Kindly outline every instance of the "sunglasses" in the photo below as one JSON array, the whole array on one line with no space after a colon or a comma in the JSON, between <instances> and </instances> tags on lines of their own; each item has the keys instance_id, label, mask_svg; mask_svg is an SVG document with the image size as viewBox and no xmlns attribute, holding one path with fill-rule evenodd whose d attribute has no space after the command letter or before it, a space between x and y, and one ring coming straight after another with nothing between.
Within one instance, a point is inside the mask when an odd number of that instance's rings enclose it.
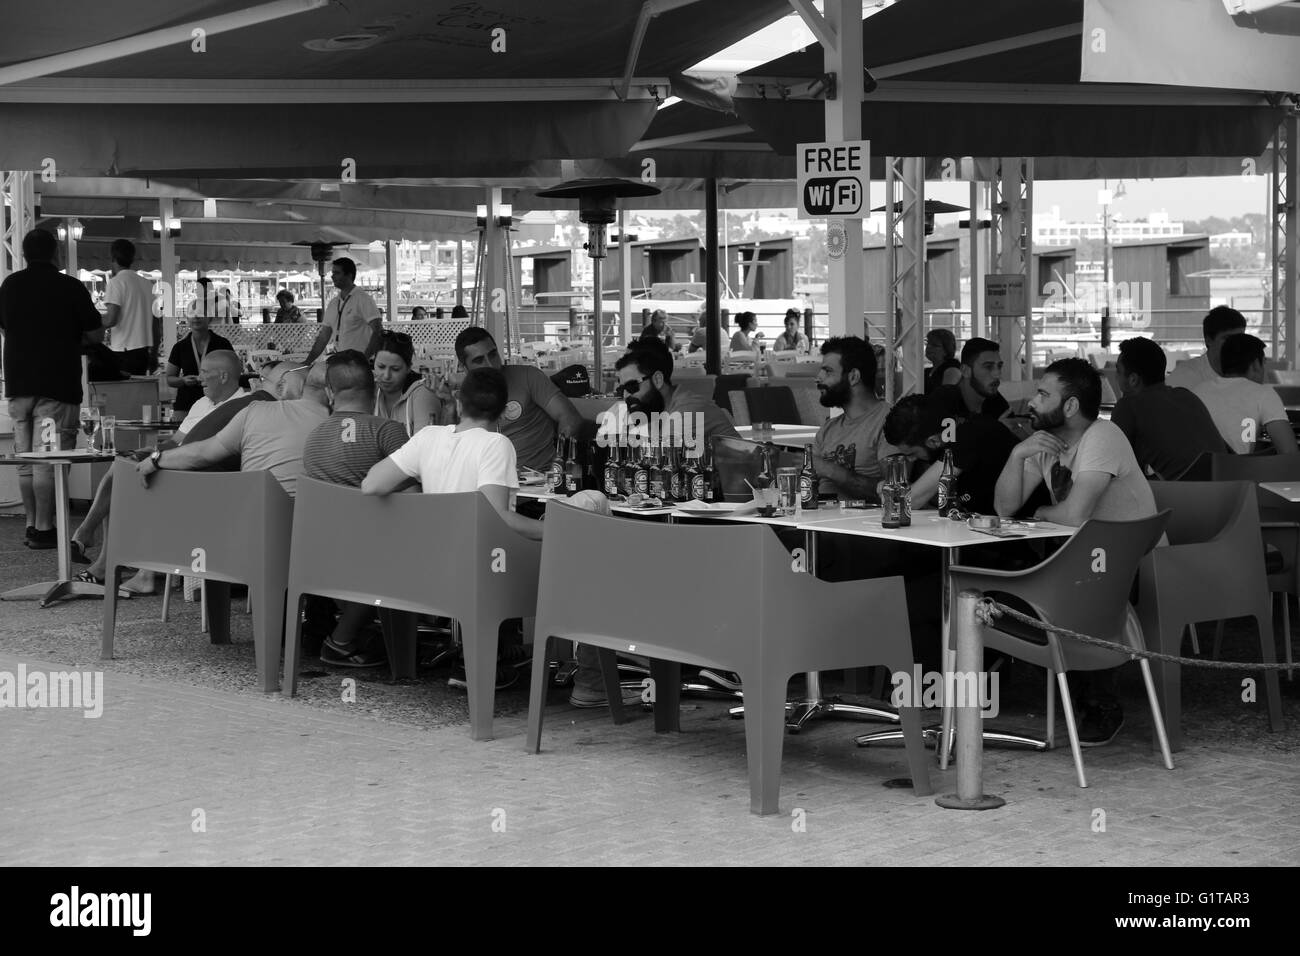
<instances>
[{"instance_id":1,"label":"sunglasses","mask_svg":"<svg viewBox=\"0 0 1300 956\"><path fill-rule=\"evenodd\" d=\"M650 376L646 376L639 379L621 383L618 387L619 394L629 395L640 390L641 384L649 380Z\"/></svg>"}]
</instances>

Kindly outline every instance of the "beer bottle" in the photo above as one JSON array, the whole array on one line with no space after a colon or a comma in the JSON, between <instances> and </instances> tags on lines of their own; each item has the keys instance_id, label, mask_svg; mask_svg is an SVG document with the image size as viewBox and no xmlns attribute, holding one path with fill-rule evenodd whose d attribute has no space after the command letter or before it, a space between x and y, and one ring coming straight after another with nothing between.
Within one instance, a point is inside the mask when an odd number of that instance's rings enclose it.
<instances>
[{"instance_id":1,"label":"beer bottle","mask_svg":"<svg viewBox=\"0 0 1300 956\"><path fill-rule=\"evenodd\" d=\"M653 497L663 500L665 496L665 471L663 459L663 450L661 446L652 446L648 474L649 494Z\"/></svg>"},{"instance_id":2,"label":"beer bottle","mask_svg":"<svg viewBox=\"0 0 1300 956\"><path fill-rule=\"evenodd\" d=\"M819 480L816 475L813 465L813 448L812 444L806 444L805 449L804 461L799 476L799 491L802 510L816 510L819 506Z\"/></svg>"},{"instance_id":3,"label":"beer bottle","mask_svg":"<svg viewBox=\"0 0 1300 956\"><path fill-rule=\"evenodd\" d=\"M567 496L571 496L582 490L583 480L582 469L577 460L577 438L569 438L568 456L564 464L564 491Z\"/></svg>"},{"instance_id":4,"label":"beer bottle","mask_svg":"<svg viewBox=\"0 0 1300 956\"><path fill-rule=\"evenodd\" d=\"M771 464L772 445L765 443L760 445L760 456L761 464L760 471L755 481L755 487L759 489L771 488L775 483L775 477L772 471Z\"/></svg>"},{"instance_id":5,"label":"beer bottle","mask_svg":"<svg viewBox=\"0 0 1300 956\"><path fill-rule=\"evenodd\" d=\"M634 493L649 495L649 479L650 463L649 446L648 442L643 447L641 457L636 461L633 472L632 489Z\"/></svg>"},{"instance_id":6,"label":"beer bottle","mask_svg":"<svg viewBox=\"0 0 1300 956\"><path fill-rule=\"evenodd\" d=\"M557 436L555 453L548 467L546 481L546 492L557 494L563 492L565 481L565 469L564 440L562 436Z\"/></svg>"},{"instance_id":7,"label":"beer bottle","mask_svg":"<svg viewBox=\"0 0 1300 956\"><path fill-rule=\"evenodd\" d=\"M710 503L716 501L715 486L716 475L713 459L712 448L706 448L702 461L702 467L703 501Z\"/></svg>"},{"instance_id":8,"label":"beer bottle","mask_svg":"<svg viewBox=\"0 0 1300 956\"><path fill-rule=\"evenodd\" d=\"M604 492L607 497L614 497L620 493L619 475L620 469L620 454L621 446L617 445L610 446L608 457L604 467L603 480Z\"/></svg>"},{"instance_id":9,"label":"beer bottle","mask_svg":"<svg viewBox=\"0 0 1300 956\"><path fill-rule=\"evenodd\" d=\"M901 512L898 498L897 475L897 464L894 456L890 456L884 462L884 480L881 490L882 528L893 529L901 527Z\"/></svg>"},{"instance_id":10,"label":"beer bottle","mask_svg":"<svg viewBox=\"0 0 1300 956\"><path fill-rule=\"evenodd\" d=\"M937 497L938 509L940 517L948 517L956 502L956 476L954 472L953 456L951 448L947 448L944 453L943 468L938 482Z\"/></svg>"},{"instance_id":11,"label":"beer bottle","mask_svg":"<svg viewBox=\"0 0 1300 956\"><path fill-rule=\"evenodd\" d=\"M670 449L669 479L667 492L669 501L677 502L684 501L689 496L684 492L685 482L685 473L684 450L675 447Z\"/></svg>"},{"instance_id":12,"label":"beer bottle","mask_svg":"<svg viewBox=\"0 0 1300 956\"><path fill-rule=\"evenodd\" d=\"M689 457L686 473L687 493L691 500L705 501L704 482L702 463L703 450L700 456Z\"/></svg>"},{"instance_id":13,"label":"beer bottle","mask_svg":"<svg viewBox=\"0 0 1300 956\"><path fill-rule=\"evenodd\" d=\"M620 468L620 476L619 480L620 492L625 497L630 495L635 491L634 482L637 455L636 449L629 444L624 454L624 458Z\"/></svg>"},{"instance_id":14,"label":"beer bottle","mask_svg":"<svg viewBox=\"0 0 1300 956\"><path fill-rule=\"evenodd\" d=\"M911 491L909 477L910 461L905 455L898 455L896 486L900 527L909 527L911 523Z\"/></svg>"}]
</instances>

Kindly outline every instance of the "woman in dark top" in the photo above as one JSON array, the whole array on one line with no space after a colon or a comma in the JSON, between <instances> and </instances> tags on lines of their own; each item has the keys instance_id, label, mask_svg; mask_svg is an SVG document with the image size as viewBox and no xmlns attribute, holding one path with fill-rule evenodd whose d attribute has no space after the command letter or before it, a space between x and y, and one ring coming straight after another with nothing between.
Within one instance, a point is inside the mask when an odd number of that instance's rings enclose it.
<instances>
[{"instance_id":1,"label":"woman in dark top","mask_svg":"<svg viewBox=\"0 0 1300 956\"><path fill-rule=\"evenodd\" d=\"M936 328L927 333L925 344L925 356L932 366L925 371L924 394L929 395L933 390L941 385L957 384L961 378L961 367L956 357L956 344L954 335L950 330L943 328Z\"/></svg>"},{"instance_id":2,"label":"woman in dark top","mask_svg":"<svg viewBox=\"0 0 1300 956\"><path fill-rule=\"evenodd\" d=\"M198 374L202 359L209 351L234 350L233 345L225 338L209 331L210 318L197 313L187 319L191 332L178 342L171 351L165 371L168 384L177 391L174 407L176 411L188 411L203 393Z\"/></svg>"}]
</instances>

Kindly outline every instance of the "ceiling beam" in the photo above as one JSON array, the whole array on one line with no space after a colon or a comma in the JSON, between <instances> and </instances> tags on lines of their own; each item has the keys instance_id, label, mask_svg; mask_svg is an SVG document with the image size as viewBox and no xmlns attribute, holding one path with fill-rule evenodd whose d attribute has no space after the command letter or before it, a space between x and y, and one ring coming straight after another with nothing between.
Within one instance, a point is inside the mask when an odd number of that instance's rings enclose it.
<instances>
[{"instance_id":1,"label":"ceiling beam","mask_svg":"<svg viewBox=\"0 0 1300 956\"><path fill-rule=\"evenodd\" d=\"M871 74L878 80L889 78L989 56L1065 39L1082 36L1082 22L1010 37L923 57L870 66Z\"/></svg>"},{"instance_id":2,"label":"ceiling beam","mask_svg":"<svg viewBox=\"0 0 1300 956\"><path fill-rule=\"evenodd\" d=\"M625 64L625 70L617 88L618 99L627 99L643 42L651 21L662 13L698 2L698 0L644 0L635 25Z\"/></svg>"},{"instance_id":3,"label":"ceiling beam","mask_svg":"<svg viewBox=\"0 0 1300 956\"><path fill-rule=\"evenodd\" d=\"M724 138L753 132L750 127L744 124L723 127L696 131L643 140L633 145L629 151L633 152Z\"/></svg>"},{"instance_id":4,"label":"ceiling beam","mask_svg":"<svg viewBox=\"0 0 1300 956\"><path fill-rule=\"evenodd\" d=\"M0 86L78 69L137 55L170 46L191 46L195 29L201 29L206 36L247 28L278 19L316 10L328 5L332 0L275 0L256 6L183 24L139 34L76 50L0 67Z\"/></svg>"},{"instance_id":5,"label":"ceiling beam","mask_svg":"<svg viewBox=\"0 0 1300 956\"><path fill-rule=\"evenodd\" d=\"M812 0L789 0L790 5L798 14L824 48L832 51L838 48L838 39L834 30L824 17L814 6Z\"/></svg>"},{"instance_id":6,"label":"ceiling beam","mask_svg":"<svg viewBox=\"0 0 1300 956\"><path fill-rule=\"evenodd\" d=\"M440 103L653 100L652 86L667 91L670 82L666 76L634 78L624 96L619 97L620 78L567 78L416 80L202 80L186 78L114 79L100 78L48 78L0 86L0 102L24 103L181 104L256 103L265 104L376 103Z\"/></svg>"},{"instance_id":7,"label":"ceiling beam","mask_svg":"<svg viewBox=\"0 0 1300 956\"><path fill-rule=\"evenodd\" d=\"M1169 106L1270 106L1266 94L1253 92L1166 86L1109 84L1033 84L883 80L868 101L952 103L1012 103L1062 105ZM817 98L808 87L809 78L752 77L739 84L736 93L739 97L776 99L774 90L781 91L781 98L800 99Z\"/></svg>"}]
</instances>

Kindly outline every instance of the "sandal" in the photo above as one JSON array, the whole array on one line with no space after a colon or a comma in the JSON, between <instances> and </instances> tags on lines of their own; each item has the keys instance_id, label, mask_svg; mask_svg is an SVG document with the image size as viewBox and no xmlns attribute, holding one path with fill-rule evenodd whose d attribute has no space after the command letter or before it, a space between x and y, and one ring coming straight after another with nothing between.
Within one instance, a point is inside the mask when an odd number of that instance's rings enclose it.
<instances>
[{"instance_id":1,"label":"sandal","mask_svg":"<svg viewBox=\"0 0 1300 956\"><path fill-rule=\"evenodd\" d=\"M72 580L76 582L99 585L102 586L104 583L104 579L95 577L88 569L83 569L74 576Z\"/></svg>"},{"instance_id":2,"label":"sandal","mask_svg":"<svg viewBox=\"0 0 1300 956\"><path fill-rule=\"evenodd\" d=\"M345 646L334 643L332 638L327 638L322 647L320 658L322 663L333 666L363 668L384 666L387 662L386 654L381 645L377 648L372 645L365 647L353 645Z\"/></svg>"},{"instance_id":3,"label":"sandal","mask_svg":"<svg viewBox=\"0 0 1300 956\"><path fill-rule=\"evenodd\" d=\"M92 563L91 558L87 555L83 544L74 538L70 542L70 549L71 559L73 563L82 564L88 564Z\"/></svg>"}]
</instances>

